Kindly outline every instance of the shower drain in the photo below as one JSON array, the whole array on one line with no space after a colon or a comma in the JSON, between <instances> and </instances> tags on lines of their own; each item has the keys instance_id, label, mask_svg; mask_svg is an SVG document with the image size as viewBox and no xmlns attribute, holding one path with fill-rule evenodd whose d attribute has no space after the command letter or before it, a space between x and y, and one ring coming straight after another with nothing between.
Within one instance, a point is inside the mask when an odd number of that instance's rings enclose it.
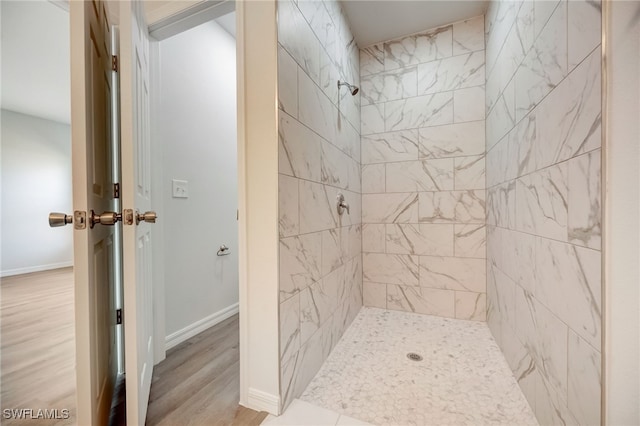
<instances>
[{"instance_id":1,"label":"shower drain","mask_svg":"<svg viewBox=\"0 0 640 426\"><path fill-rule=\"evenodd\" d=\"M423 359L424 358L420 355L416 353L412 353L412 352L406 355L408 359L412 360L413 361L422 361Z\"/></svg>"}]
</instances>

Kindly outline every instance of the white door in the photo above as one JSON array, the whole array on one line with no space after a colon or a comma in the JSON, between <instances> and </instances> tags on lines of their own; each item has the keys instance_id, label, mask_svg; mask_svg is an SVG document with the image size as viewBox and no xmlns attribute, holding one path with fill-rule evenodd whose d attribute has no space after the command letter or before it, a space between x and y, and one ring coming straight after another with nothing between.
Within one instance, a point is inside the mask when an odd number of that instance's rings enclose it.
<instances>
[{"instance_id":1,"label":"white door","mask_svg":"<svg viewBox=\"0 0 640 426\"><path fill-rule=\"evenodd\" d=\"M143 425L145 421L153 368L153 333L152 262L152 224L139 219L138 215L151 210L151 180L149 110L149 46L148 31L144 18L143 3L139 1L121 1L120 6L120 50L119 65L121 104L121 170L122 204L125 223L123 230L124 320L127 425ZM127 210L134 212L134 224L128 225L126 220Z\"/></svg>"},{"instance_id":2,"label":"white door","mask_svg":"<svg viewBox=\"0 0 640 426\"><path fill-rule=\"evenodd\" d=\"M98 214L111 210L113 205L113 189L114 177L112 173L110 104L111 100L110 74L111 64L109 24L105 4L99 0L86 2L70 2L71 60L72 102L72 141L74 256L77 401L77 423L81 425L102 425L108 423L111 400L117 372L117 355L114 350L115 334L114 287L114 227L98 224L91 226L91 212ZM85 217L78 216L84 211Z\"/></svg>"}]
</instances>

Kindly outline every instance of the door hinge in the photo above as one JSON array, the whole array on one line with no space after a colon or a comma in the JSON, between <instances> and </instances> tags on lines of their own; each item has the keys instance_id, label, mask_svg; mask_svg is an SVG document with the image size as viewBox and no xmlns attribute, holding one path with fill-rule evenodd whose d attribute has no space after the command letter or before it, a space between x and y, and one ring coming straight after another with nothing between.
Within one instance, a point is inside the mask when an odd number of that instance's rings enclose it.
<instances>
[{"instance_id":1,"label":"door hinge","mask_svg":"<svg viewBox=\"0 0 640 426\"><path fill-rule=\"evenodd\" d=\"M117 309L116 312L116 324L122 324L123 322L123 320L122 309Z\"/></svg>"},{"instance_id":2,"label":"door hinge","mask_svg":"<svg viewBox=\"0 0 640 426\"><path fill-rule=\"evenodd\" d=\"M112 55L112 71L118 72L118 58L116 55Z\"/></svg>"},{"instance_id":3,"label":"door hinge","mask_svg":"<svg viewBox=\"0 0 640 426\"><path fill-rule=\"evenodd\" d=\"M118 183L114 183L113 196L113 198L118 199L120 198L120 184Z\"/></svg>"}]
</instances>

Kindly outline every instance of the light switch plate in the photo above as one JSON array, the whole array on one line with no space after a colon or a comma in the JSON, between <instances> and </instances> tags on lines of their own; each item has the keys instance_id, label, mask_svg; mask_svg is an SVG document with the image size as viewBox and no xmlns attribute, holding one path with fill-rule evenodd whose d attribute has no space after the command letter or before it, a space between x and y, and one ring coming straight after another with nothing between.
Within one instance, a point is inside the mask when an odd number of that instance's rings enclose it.
<instances>
[{"instance_id":1,"label":"light switch plate","mask_svg":"<svg viewBox=\"0 0 640 426\"><path fill-rule=\"evenodd\" d=\"M172 182L172 194L173 198L188 198L188 181L183 180L179 180L173 179Z\"/></svg>"}]
</instances>

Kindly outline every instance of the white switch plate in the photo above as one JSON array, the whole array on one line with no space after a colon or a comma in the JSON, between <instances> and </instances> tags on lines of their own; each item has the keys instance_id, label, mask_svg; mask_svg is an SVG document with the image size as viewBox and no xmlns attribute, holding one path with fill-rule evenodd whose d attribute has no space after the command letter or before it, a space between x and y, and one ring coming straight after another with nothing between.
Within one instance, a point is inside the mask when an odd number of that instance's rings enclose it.
<instances>
[{"instance_id":1,"label":"white switch plate","mask_svg":"<svg viewBox=\"0 0 640 426\"><path fill-rule=\"evenodd\" d=\"M173 198L188 198L188 181L172 179L172 194Z\"/></svg>"}]
</instances>

